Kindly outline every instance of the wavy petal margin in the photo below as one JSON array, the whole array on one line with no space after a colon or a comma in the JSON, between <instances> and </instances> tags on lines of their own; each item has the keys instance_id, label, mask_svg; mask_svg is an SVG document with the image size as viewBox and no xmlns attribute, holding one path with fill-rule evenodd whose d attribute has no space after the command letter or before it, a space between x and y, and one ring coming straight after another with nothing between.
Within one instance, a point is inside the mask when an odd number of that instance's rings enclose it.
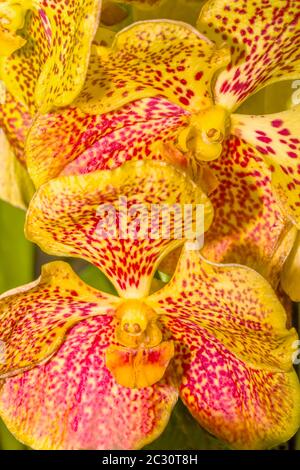
<instances>
[{"instance_id":1,"label":"wavy petal margin","mask_svg":"<svg viewBox=\"0 0 300 470\"><path fill-rule=\"evenodd\" d=\"M66 332L75 324L91 316L107 314L112 311L114 306L121 300L116 297L97 291L88 286L75 274L67 263L59 261L43 266L41 278L32 283L5 293L0 298L0 336L1 344L4 348L4 357L1 357L0 370L0 378L18 374L27 368L31 368L48 359L53 355L63 342Z\"/></svg>"},{"instance_id":2,"label":"wavy petal margin","mask_svg":"<svg viewBox=\"0 0 300 470\"><path fill-rule=\"evenodd\" d=\"M163 162L153 161L127 162L121 167L111 171L101 171L79 176L60 177L51 181L40 187L29 207L26 226L26 236L49 254L80 257L87 260L104 271L114 284L121 297L142 297L148 294L152 278L161 258L174 248L183 244L185 240L201 237L211 223L213 215L213 208L204 192L183 172Z\"/></svg>"},{"instance_id":3,"label":"wavy petal margin","mask_svg":"<svg viewBox=\"0 0 300 470\"><path fill-rule=\"evenodd\" d=\"M83 84L88 66L91 43L98 27L101 5L101 0L43 0L37 0L29 14L25 27L25 34L26 44L20 49L7 58L1 59L1 78L5 81L8 88L18 101L25 102L32 110L37 106L43 113L56 106L64 106L70 104L79 93Z\"/></svg>"},{"instance_id":4,"label":"wavy petal margin","mask_svg":"<svg viewBox=\"0 0 300 470\"><path fill-rule=\"evenodd\" d=\"M300 393L299 380L295 371L283 372L274 372L260 369L241 360L234 354L212 334L199 328L190 322L183 323L178 319L171 317L167 325L177 346L177 358L176 365L182 368L182 383L180 389L181 398L193 416L204 428L234 449L245 450L259 450L268 449L288 441L298 430L300 423Z\"/></svg>"},{"instance_id":5,"label":"wavy petal margin","mask_svg":"<svg viewBox=\"0 0 300 470\"><path fill-rule=\"evenodd\" d=\"M258 154L249 143L245 142L242 138L231 136L225 143L223 153L219 159L210 163L209 167L219 183L215 190L210 193L210 198L214 207L215 213L213 222L206 235L203 255L211 261L226 263L239 263L254 269L266 278L276 290L279 282L280 272L284 263L292 248L296 234L296 229L278 203L273 193L271 181L271 173Z\"/></svg>"},{"instance_id":6,"label":"wavy petal margin","mask_svg":"<svg viewBox=\"0 0 300 470\"><path fill-rule=\"evenodd\" d=\"M186 245L182 251L176 270L170 282L162 289L147 299L147 303L160 314L178 318L182 323L191 322L209 332L241 360L254 367L273 371L292 370L293 343L297 340L297 331L293 328L288 331L286 327L287 319L286 313L269 283L261 276L253 270L241 265L212 263L204 259L199 251L188 250Z\"/></svg>"},{"instance_id":7,"label":"wavy petal margin","mask_svg":"<svg viewBox=\"0 0 300 470\"><path fill-rule=\"evenodd\" d=\"M182 374L181 397L195 418L209 431L236 449L265 449L286 441L296 432L300 424L300 388L298 378L292 363L297 335L295 329L286 329L287 316L275 293L265 279L251 269L238 265L224 265L207 262L198 251L189 251L183 248L176 272L171 280L165 287L148 298L146 302L160 314L160 319L176 344L175 367Z\"/></svg>"},{"instance_id":8,"label":"wavy petal margin","mask_svg":"<svg viewBox=\"0 0 300 470\"><path fill-rule=\"evenodd\" d=\"M36 187L60 175L75 175L88 173L99 170L116 168L128 160L143 159L162 159L163 142L171 143L177 139L178 130L187 120L187 113L181 108L162 98L146 98L128 104L118 110L103 114L86 114L78 108L70 107L37 117L28 136L26 146L26 160L29 171Z\"/></svg>"},{"instance_id":9,"label":"wavy petal margin","mask_svg":"<svg viewBox=\"0 0 300 470\"><path fill-rule=\"evenodd\" d=\"M198 29L219 44L225 43L229 44L232 58L230 63L225 70L221 72L216 81L215 90L216 101L228 109L235 109L250 95L267 85L277 81L300 78L300 3L296 0L230 0L210 0L204 5L198 20Z\"/></svg>"},{"instance_id":10,"label":"wavy petal margin","mask_svg":"<svg viewBox=\"0 0 300 470\"><path fill-rule=\"evenodd\" d=\"M293 248L283 267L281 274L281 285L284 290L288 295L292 301L296 302L300 302L300 285L299 281L300 277L300 232L298 232Z\"/></svg>"},{"instance_id":11,"label":"wavy petal margin","mask_svg":"<svg viewBox=\"0 0 300 470\"><path fill-rule=\"evenodd\" d=\"M299 230L300 226L300 116L300 104L288 110L279 113L260 116L232 115L232 133L253 146L253 156L264 160L268 166L271 172L271 178L273 191L282 209L289 217Z\"/></svg>"},{"instance_id":12,"label":"wavy petal margin","mask_svg":"<svg viewBox=\"0 0 300 470\"><path fill-rule=\"evenodd\" d=\"M227 49L217 49L215 45L193 28L185 23L163 20L137 22L117 34L111 47L95 47L92 54L85 84L81 93L76 101L76 105L86 112L95 114L109 112L137 99L148 98L160 95L188 111L200 111L212 105L212 99L210 83L215 72L229 62Z\"/></svg>"},{"instance_id":13,"label":"wavy petal margin","mask_svg":"<svg viewBox=\"0 0 300 470\"><path fill-rule=\"evenodd\" d=\"M138 449L151 442L159 436L167 424L172 410L177 400L178 392L171 374L166 375L163 380L151 387L140 389L128 389L117 384L105 366L105 350L111 343L111 337L114 330L111 316L103 316L89 319L81 322L69 331L63 344L56 354L47 364L39 366L15 377L7 379L0 390L0 414L10 431L21 441L35 449L52 450L75 450Z\"/></svg>"},{"instance_id":14,"label":"wavy petal margin","mask_svg":"<svg viewBox=\"0 0 300 470\"><path fill-rule=\"evenodd\" d=\"M28 203L34 193L33 186L25 169L17 159L3 131L0 128L0 150L1 148L0 157L0 199L1 199L17 207L24 209L27 207Z\"/></svg>"}]
</instances>

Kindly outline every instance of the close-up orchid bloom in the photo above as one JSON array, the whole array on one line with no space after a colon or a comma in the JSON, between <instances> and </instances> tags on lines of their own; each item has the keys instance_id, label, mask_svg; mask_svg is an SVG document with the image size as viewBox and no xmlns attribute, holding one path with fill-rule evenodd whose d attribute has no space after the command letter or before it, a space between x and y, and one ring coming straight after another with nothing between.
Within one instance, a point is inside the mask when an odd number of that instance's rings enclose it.
<instances>
[{"instance_id":1,"label":"close-up orchid bloom","mask_svg":"<svg viewBox=\"0 0 300 470\"><path fill-rule=\"evenodd\" d=\"M8 377L0 392L0 412L8 426L21 441L36 449L126 449L139 448L155 439L166 425L178 394L196 419L209 431L236 448L259 449L273 446L291 437L299 427L300 411L299 407L300 391L298 379L291 362L292 345L297 338L295 330L286 330L286 313L268 283L255 272L243 266L211 264L204 260L198 251L183 250L174 277L164 288L149 296L145 292L133 299L118 298L95 290L84 284L64 262L56 262L46 265L39 281L10 293L1 300L1 311L5 312L1 329L8 332L7 365L0 375Z\"/></svg>"},{"instance_id":2,"label":"close-up orchid bloom","mask_svg":"<svg viewBox=\"0 0 300 470\"><path fill-rule=\"evenodd\" d=\"M206 449L203 439L216 449L264 450L284 445L293 450L299 448L300 407L298 314L296 302L300 301L300 101L291 95L300 83L300 5L298 0L88 0L0 0L0 200L0 219L6 222L0 255L9 257L16 239L21 241L32 269L26 271L28 283L0 272L0 362L0 437L15 439L14 446L43 450L135 450L155 446L169 438L168 447L176 449L174 433L188 435L192 427L199 441L184 448ZM11 234L6 211L10 205L23 209L24 233ZM10 209L9 216L20 220L20 209ZM177 412L187 423L179 430Z\"/></svg>"},{"instance_id":3,"label":"close-up orchid bloom","mask_svg":"<svg viewBox=\"0 0 300 470\"><path fill-rule=\"evenodd\" d=\"M209 2L203 7L198 20L198 31L187 24L169 21L151 21L138 23L118 33L111 47L98 46L93 48L86 81L82 91L71 107L38 117L28 136L27 163L31 177L37 186L60 174L74 174L115 167L129 159L140 158L164 158L196 174L205 172L205 183L212 192L211 197L216 211L214 224L207 238L206 255L213 261L239 262L241 252L246 252L245 263L268 277L267 269L272 269L272 258L281 246L281 267L295 242L299 223L298 200L299 111L299 105L275 114L260 116L237 114L236 109L252 94L274 82L298 77L300 59L298 51L299 23L299 2L280 2L247 2L242 7L238 0L228 7L225 1ZM218 42L212 42L202 31Z\"/></svg>"},{"instance_id":4,"label":"close-up orchid bloom","mask_svg":"<svg viewBox=\"0 0 300 470\"><path fill-rule=\"evenodd\" d=\"M20 207L25 207L31 195L29 182L25 171L24 148L26 136L38 109L49 109L55 106L62 106L71 103L82 87L89 60L90 47L98 25L101 5L101 0L91 0L87 1L75 0L70 1L60 0L51 1L45 0L0 0L0 7L0 135L3 151L1 166L2 170L0 180L1 184L0 197Z\"/></svg>"}]
</instances>

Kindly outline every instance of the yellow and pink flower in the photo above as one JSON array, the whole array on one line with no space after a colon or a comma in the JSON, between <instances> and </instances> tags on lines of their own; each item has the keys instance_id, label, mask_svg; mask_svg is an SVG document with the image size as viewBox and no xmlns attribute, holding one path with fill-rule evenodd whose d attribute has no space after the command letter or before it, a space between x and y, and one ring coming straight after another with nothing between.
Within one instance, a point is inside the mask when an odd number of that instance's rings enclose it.
<instances>
[{"instance_id":1,"label":"yellow and pink flower","mask_svg":"<svg viewBox=\"0 0 300 470\"><path fill-rule=\"evenodd\" d=\"M203 427L236 449L267 449L289 439L300 426L300 386L292 363L298 336L294 328L289 328L286 312L276 293L280 280L292 299L300 296L295 277L299 271L299 207L300 105L294 106L279 113L255 116L238 113L240 105L251 95L276 81L300 78L300 5L296 0L231 1L211 0L203 6L196 28L178 21L160 20L138 22L117 33L111 45L92 42L98 25L100 2L36 2L0 2L8 13L9 29L1 27L0 43L7 41L0 61L0 77L7 87L4 104L0 106L0 124L18 159L26 166L36 188L27 213L26 236L51 255L78 257L95 265L112 281L118 297L88 287L63 260L45 265L40 280L7 293L0 298L0 338L6 346L6 359L0 366L0 414L18 439L37 449L139 449L157 437L165 427L178 395ZM205 245L201 251L189 249L186 238L174 236L178 227L182 228L182 217L173 216L170 238L145 236L137 239L99 236L100 206L109 204L120 218L119 199L125 196L129 206L192 205L191 221L194 225L196 204L204 207ZM172 280L155 292L153 278L161 263L171 263Z\"/></svg>"}]
</instances>

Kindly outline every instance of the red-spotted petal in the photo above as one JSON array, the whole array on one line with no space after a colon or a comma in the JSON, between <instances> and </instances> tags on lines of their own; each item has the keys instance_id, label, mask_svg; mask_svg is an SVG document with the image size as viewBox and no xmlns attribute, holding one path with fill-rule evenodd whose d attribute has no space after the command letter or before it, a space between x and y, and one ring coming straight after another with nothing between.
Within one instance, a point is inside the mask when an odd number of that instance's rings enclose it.
<instances>
[{"instance_id":1,"label":"red-spotted petal","mask_svg":"<svg viewBox=\"0 0 300 470\"><path fill-rule=\"evenodd\" d=\"M31 284L15 289L4 294L0 297L0 341L4 348L4 359L1 355L0 373L1 378L19 373L23 370L34 366L49 358L62 343L67 330L76 323L94 315L102 315L112 311L113 307L119 302L118 298L95 290L83 283L65 262L53 262L43 267L41 278Z\"/></svg>"},{"instance_id":2,"label":"red-spotted petal","mask_svg":"<svg viewBox=\"0 0 300 470\"><path fill-rule=\"evenodd\" d=\"M32 201L28 212L26 232L29 239L39 244L42 249L51 254L74 256L84 258L104 271L115 285L121 296L130 297L142 297L148 293L153 275L161 257L177 246L181 245L186 238L192 239L193 228L198 238L209 227L213 216L213 209L206 195L187 175L174 167L163 162L145 160L140 162L129 162L121 167L111 171L101 171L79 176L59 177L41 186ZM204 213L204 221L199 217L196 205L201 205Z\"/></svg>"},{"instance_id":3,"label":"red-spotted petal","mask_svg":"<svg viewBox=\"0 0 300 470\"><path fill-rule=\"evenodd\" d=\"M272 189L270 173L262 160L251 146L237 137L233 136L226 141L222 155L219 159L210 163L209 167L219 183L215 190L209 195L214 207L215 215L212 225L206 234L203 255L212 261L243 264L253 268L269 280L273 286L277 287L282 266L292 247L296 234L296 230L275 200Z\"/></svg>"},{"instance_id":4,"label":"red-spotted petal","mask_svg":"<svg viewBox=\"0 0 300 470\"><path fill-rule=\"evenodd\" d=\"M268 166L272 174L272 188L278 202L284 211L295 225L300 229L300 118L300 104L284 112L262 116L232 115L232 133L238 136L253 146L253 156L264 160Z\"/></svg>"},{"instance_id":5,"label":"red-spotted petal","mask_svg":"<svg viewBox=\"0 0 300 470\"><path fill-rule=\"evenodd\" d=\"M297 336L295 329L286 329L286 313L271 287L258 273L243 266L214 264L205 260L198 251L189 251L184 248L174 276L164 288L148 298L146 302L160 314L160 320L169 332L169 339L173 339L176 344L175 361L177 372L182 374L181 397L201 425L233 447L243 449L257 449L268 448L287 440L296 432L300 423L300 390L298 378L292 367L294 347Z\"/></svg>"},{"instance_id":6,"label":"red-spotted petal","mask_svg":"<svg viewBox=\"0 0 300 470\"><path fill-rule=\"evenodd\" d=\"M0 147L1 151L0 168L0 199L10 203L15 206L25 209L34 192L33 187L26 170L23 166L17 159L13 149L7 139L0 127Z\"/></svg>"},{"instance_id":7,"label":"red-spotted petal","mask_svg":"<svg viewBox=\"0 0 300 470\"><path fill-rule=\"evenodd\" d=\"M32 123L32 117L27 106L17 101L6 89L3 95L3 99L0 103L0 129L2 129L6 136L13 150L15 155L21 163L21 164L25 166L25 160L24 149L26 137Z\"/></svg>"},{"instance_id":8,"label":"red-spotted petal","mask_svg":"<svg viewBox=\"0 0 300 470\"><path fill-rule=\"evenodd\" d=\"M161 95L184 109L191 111L200 111L212 105L210 82L216 70L228 63L228 49L217 49L215 45L189 25L172 21L158 20L136 23L116 35L111 48L101 47L95 47L91 56L86 82L76 104L88 113L104 113L118 108L134 100Z\"/></svg>"},{"instance_id":9,"label":"red-spotted petal","mask_svg":"<svg viewBox=\"0 0 300 470\"><path fill-rule=\"evenodd\" d=\"M15 100L6 88L3 82L0 81L0 146L1 152L0 175L0 198L18 207L25 208L33 193L33 186L25 167L25 157L24 150L26 137L29 129L32 123L32 118L27 106Z\"/></svg>"},{"instance_id":10,"label":"red-spotted petal","mask_svg":"<svg viewBox=\"0 0 300 470\"><path fill-rule=\"evenodd\" d=\"M166 374L163 380L151 387L140 389L128 389L117 384L105 366L105 351L111 342L113 327L112 317L104 316L89 319L80 323L70 330L63 345L49 362L5 381L0 392L0 413L6 424L18 439L35 449L61 449L65 450L82 449L134 449L142 447L158 437L166 425L173 407L177 399L177 392L170 374Z\"/></svg>"},{"instance_id":11,"label":"red-spotted petal","mask_svg":"<svg viewBox=\"0 0 300 470\"><path fill-rule=\"evenodd\" d=\"M205 429L235 449L253 450L258 449L267 449L287 441L293 436L300 426L300 390L298 377L295 371L283 372L273 372L259 369L241 360L234 354L211 333L200 328L191 322L183 323L174 317L166 323L177 345L177 355L176 364L182 369L182 383L180 389L180 395L183 401L193 415Z\"/></svg>"},{"instance_id":12,"label":"red-spotted petal","mask_svg":"<svg viewBox=\"0 0 300 470\"><path fill-rule=\"evenodd\" d=\"M45 10L36 8L33 7L27 14L25 25L23 29L23 34L26 41L22 48L7 57L1 57L0 51L0 79L2 79L8 90L14 98L16 102L22 103L30 112L34 113L36 108L35 101L35 89L42 67L50 53L50 45L52 38L52 33ZM49 7L50 2L46 0L44 4ZM12 12L15 5L11 5Z\"/></svg>"},{"instance_id":13,"label":"red-spotted petal","mask_svg":"<svg viewBox=\"0 0 300 470\"><path fill-rule=\"evenodd\" d=\"M50 179L59 175L83 174L102 169L112 169L131 159L160 159L163 145L166 140L169 144L177 138L178 128L186 122L187 114L183 109L162 98L146 98L126 105L119 110L104 114L86 114L78 108L71 107L52 113L38 116L28 136L26 148L26 158L28 169L36 186L39 186Z\"/></svg>"},{"instance_id":14,"label":"red-spotted petal","mask_svg":"<svg viewBox=\"0 0 300 470\"><path fill-rule=\"evenodd\" d=\"M66 2L66 0L58 0L60 1L50 2L45 11L52 31L51 46L50 54L39 78L36 90L36 100L39 107L42 112L46 112L54 106L64 106L71 103L76 97L80 91L84 81L89 62L90 50L91 44L99 23L99 18L102 0L74 0ZM62 55L61 46L64 43L64 52Z\"/></svg>"},{"instance_id":15,"label":"red-spotted petal","mask_svg":"<svg viewBox=\"0 0 300 470\"><path fill-rule=\"evenodd\" d=\"M251 94L268 84L281 80L299 78L300 72L300 4L298 0L249 0L245 1L233 0L229 2L225 0L210 0L204 5L198 21L199 29L220 44L226 42L230 47L232 59L226 70L222 71L217 80L215 87L216 101L228 109L234 109Z\"/></svg>"},{"instance_id":16,"label":"red-spotted petal","mask_svg":"<svg viewBox=\"0 0 300 470\"><path fill-rule=\"evenodd\" d=\"M169 283L162 289L148 298L147 303L159 314L163 316L175 317L179 319L183 329L186 322L190 322L209 332L237 357L253 367L276 371L291 370L292 366L293 344L297 337L296 329L287 330L286 325L287 317L284 309L270 285L265 279L253 270L241 265L228 265L211 263L204 259L199 251L191 250L185 244L174 275Z\"/></svg>"},{"instance_id":17,"label":"red-spotted petal","mask_svg":"<svg viewBox=\"0 0 300 470\"><path fill-rule=\"evenodd\" d=\"M26 44L20 49L8 57L1 60L0 69L1 78L5 81L8 88L20 102L24 102L33 109L37 105L41 111L45 112L54 106L63 106L72 102L79 93L84 81L89 59L90 46L98 25L101 5L101 0L73 0L69 1L63 0L39 0L33 4L25 26L25 34Z\"/></svg>"}]
</instances>

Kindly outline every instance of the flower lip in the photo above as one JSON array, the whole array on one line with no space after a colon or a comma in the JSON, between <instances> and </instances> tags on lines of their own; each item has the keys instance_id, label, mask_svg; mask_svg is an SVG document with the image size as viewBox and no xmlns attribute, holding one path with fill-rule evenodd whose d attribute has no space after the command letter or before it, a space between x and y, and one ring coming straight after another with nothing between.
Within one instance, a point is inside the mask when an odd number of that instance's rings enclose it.
<instances>
[{"instance_id":1,"label":"flower lip","mask_svg":"<svg viewBox=\"0 0 300 470\"><path fill-rule=\"evenodd\" d=\"M116 309L116 316L119 323L115 330L115 339L118 344L113 344L107 348L105 355L106 366L114 377L118 384L130 388L142 388L150 386L160 381L164 375L168 367L170 361L174 355L174 346L172 341L163 341L163 335L157 323L158 316L154 310L142 300L132 299L128 299L123 301Z\"/></svg>"}]
</instances>

